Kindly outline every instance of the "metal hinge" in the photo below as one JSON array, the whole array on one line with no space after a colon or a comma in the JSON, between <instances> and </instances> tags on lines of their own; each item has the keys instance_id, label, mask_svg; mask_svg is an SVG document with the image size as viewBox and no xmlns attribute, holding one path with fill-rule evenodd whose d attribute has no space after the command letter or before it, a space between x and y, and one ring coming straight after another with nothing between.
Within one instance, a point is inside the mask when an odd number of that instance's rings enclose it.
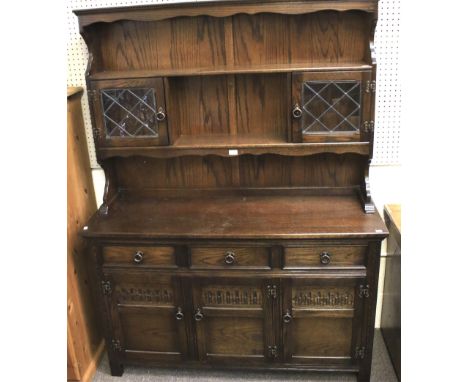
<instances>
[{"instance_id":1,"label":"metal hinge","mask_svg":"<svg viewBox=\"0 0 468 382\"><path fill-rule=\"evenodd\" d=\"M277 298L277 289L276 285L268 285L267 287L267 291L268 297L275 299Z\"/></svg>"},{"instance_id":2,"label":"metal hinge","mask_svg":"<svg viewBox=\"0 0 468 382\"><path fill-rule=\"evenodd\" d=\"M270 358L277 358L278 356L278 350L276 345L272 346L269 346L268 349L268 354Z\"/></svg>"},{"instance_id":3,"label":"metal hinge","mask_svg":"<svg viewBox=\"0 0 468 382\"><path fill-rule=\"evenodd\" d=\"M359 292L358 294L360 298L369 298L369 286L368 284L366 285L360 285L359 288Z\"/></svg>"},{"instance_id":4,"label":"metal hinge","mask_svg":"<svg viewBox=\"0 0 468 382\"><path fill-rule=\"evenodd\" d=\"M99 141L100 139L100 131L99 129L94 127L93 130L92 128L94 138Z\"/></svg>"},{"instance_id":5,"label":"metal hinge","mask_svg":"<svg viewBox=\"0 0 468 382\"><path fill-rule=\"evenodd\" d=\"M376 81L374 80L370 81L367 81L366 83L365 92L368 93L374 93L376 90Z\"/></svg>"},{"instance_id":6,"label":"metal hinge","mask_svg":"<svg viewBox=\"0 0 468 382\"><path fill-rule=\"evenodd\" d=\"M373 132L374 130L374 121L364 121L363 124L363 131L367 133Z\"/></svg>"},{"instance_id":7,"label":"metal hinge","mask_svg":"<svg viewBox=\"0 0 468 382\"><path fill-rule=\"evenodd\" d=\"M102 291L103 295L110 295L112 292L111 282L109 281L102 281L101 283Z\"/></svg>"},{"instance_id":8,"label":"metal hinge","mask_svg":"<svg viewBox=\"0 0 468 382\"><path fill-rule=\"evenodd\" d=\"M112 348L114 351L121 352L123 349L119 340L117 340L113 339L112 342Z\"/></svg>"},{"instance_id":9,"label":"metal hinge","mask_svg":"<svg viewBox=\"0 0 468 382\"><path fill-rule=\"evenodd\" d=\"M87 91L88 97L89 100L92 101L96 101L97 99L97 91L93 89L91 89Z\"/></svg>"},{"instance_id":10,"label":"metal hinge","mask_svg":"<svg viewBox=\"0 0 468 382\"><path fill-rule=\"evenodd\" d=\"M366 348L364 347L356 347L355 352L355 358L358 359L363 359L365 358L365 354Z\"/></svg>"}]
</instances>

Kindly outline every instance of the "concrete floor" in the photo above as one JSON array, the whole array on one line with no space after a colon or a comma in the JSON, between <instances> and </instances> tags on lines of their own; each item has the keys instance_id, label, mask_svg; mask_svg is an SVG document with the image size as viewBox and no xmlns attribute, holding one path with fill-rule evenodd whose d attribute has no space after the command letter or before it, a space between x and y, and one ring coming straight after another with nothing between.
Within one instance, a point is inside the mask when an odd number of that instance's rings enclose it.
<instances>
[{"instance_id":1,"label":"concrete floor","mask_svg":"<svg viewBox=\"0 0 468 382\"><path fill-rule=\"evenodd\" d=\"M356 377L351 374L317 373L295 372L268 372L205 370L189 370L181 368L165 369L138 367L126 367L122 377L111 377L107 356L102 359L98 369L93 379L93 382L204 382L224 382L229 381L258 382L273 381L271 382L294 381L321 382L325 381L332 382L352 382L356 381ZM381 334L379 330L376 330L374 344L371 382L398 382Z\"/></svg>"}]
</instances>

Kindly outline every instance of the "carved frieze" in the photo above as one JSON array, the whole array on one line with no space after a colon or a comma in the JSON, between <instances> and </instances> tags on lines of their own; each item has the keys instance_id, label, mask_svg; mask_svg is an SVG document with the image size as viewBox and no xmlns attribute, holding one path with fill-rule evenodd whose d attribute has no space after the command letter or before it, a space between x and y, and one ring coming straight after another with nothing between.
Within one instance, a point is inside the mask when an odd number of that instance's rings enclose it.
<instances>
[{"instance_id":1,"label":"carved frieze","mask_svg":"<svg viewBox=\"0 0 468 382\"><path fill-rule=\"evenodd\" d=\"M292 301L293 307L311 307L327 309L331 308L340 309L347 309L354 308L354 290L351 288L331 288L301 287L293 288L292 297Z\"/></svg>"},{"instance_id":2,"label":"carved frieze","mask_svg":"<svg viewBox=\"0 0 468 382\"><path fill-rule=\"evenodd\" d=\"M204 305L247 305L262 306L262 296L261 289L257 288L251 288L216 286L212 286L203 288L202 293Z\"/></svg>"},{"instance_id":3,"label":"carved frieze","mask_svg":"<svg viewBox=\"0 0 468 382\"><path fill-rule=\"evenodd\" d=\"M150 303L165 304L172 305L174 302L173 290L169 286L151 287L147 287L126 285L116 287L117 298L119 302L124 303L132 302L145 303Z\"/></svg>"}]
</instances>

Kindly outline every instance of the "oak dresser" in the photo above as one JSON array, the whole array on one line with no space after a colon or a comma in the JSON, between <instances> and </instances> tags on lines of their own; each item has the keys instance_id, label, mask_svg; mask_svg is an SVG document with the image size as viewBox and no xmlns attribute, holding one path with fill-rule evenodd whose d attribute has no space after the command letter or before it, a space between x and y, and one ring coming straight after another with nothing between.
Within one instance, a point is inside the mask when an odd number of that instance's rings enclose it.
<instances>
[{"instance_id":1,"label":"oak dresser","mask_svg":"<svg viewBox=\"0 0 468 382\"><path fill-rule=\"evenodd\" d=\"M185 3L75 11L90 54L86 78L97 158L106 175L103 204L82 230L95 255L107 347L112 375L121 375L128 364L217 368L244 368L349 372L356 373L359 381L369 381L370 374L381 243L388 233L372 202L368 176L373 144L376 65L373 40L377 17L377 1L313 0L305 1L234 1Z\"/></svg>"}]
</instances>

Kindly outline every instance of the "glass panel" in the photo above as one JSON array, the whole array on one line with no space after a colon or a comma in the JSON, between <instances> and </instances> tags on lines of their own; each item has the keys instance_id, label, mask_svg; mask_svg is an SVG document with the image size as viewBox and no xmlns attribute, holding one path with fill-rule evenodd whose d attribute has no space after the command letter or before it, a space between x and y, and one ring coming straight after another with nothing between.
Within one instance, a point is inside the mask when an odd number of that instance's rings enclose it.
<instances>
[{"instance_id":1,"label":"glass panel","mask_svg":"<svg viewBox=\"0 0 468 382\"><path fill-rule=\"evenodd\" d=\"M359 130L361 115L361 81L305 81L302 87L302 108L303 112L302 123L302 130L304 134L309 134L343 132L358 132Z\"/></svg>"},{"instance_id":2,"label":"glass panel","mask_svg":"<svg viewBox=\"0 0 468 382\"><path fill-rule=\"evenodd\" d=\"M106 138L158 137L158 130L156 120L156 104L154 90L153 88L123 88L119 89L107 89L101 90L101 97L106 134Z\"/></svg>"}]
</instances>

